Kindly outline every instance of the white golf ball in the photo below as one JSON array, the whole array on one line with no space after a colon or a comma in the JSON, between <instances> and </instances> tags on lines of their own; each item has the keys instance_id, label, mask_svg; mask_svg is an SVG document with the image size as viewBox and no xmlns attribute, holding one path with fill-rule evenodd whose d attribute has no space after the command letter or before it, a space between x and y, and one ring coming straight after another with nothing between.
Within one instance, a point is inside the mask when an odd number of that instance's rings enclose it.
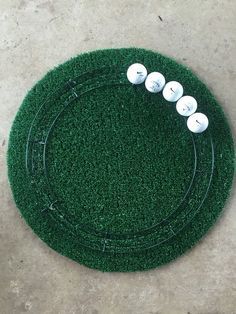
<instances>
[{"instance_id":1,"label":"white golf ball","mask_svg":"<svg viewBox=\"0 0 236 314\"><path fill-rule=\"evenodd\" d=\"M178 100L176 105L176 109L179 114L183 116L189 116L193 114L197 109L197 102L194 97L190 96L183 96Z\"/></svg>"},{"instance_id":2,"label":"white golf ball","mask_svg":"<svg viewBox=\"0 0 236 314\"><path fill-rule=\"evenodd\" d=\"M163 96L166 100L171 102L175 102L180 98L182 97L183 93L183 87L179 82L173 81L169 81L165 86L163 90Z\"/></svg>"},{"instance_id":3,"label":"white golf ball","mask_svg":"<svg viewBox=\"0 0 236 314\"><path fill-rule=\"evenodd\" d=\"M143 65L139 63L135 63L130 66L127 71L127 77L129 81L133 84L140 84L144 82L147 76L147 70L144 65Z\"/></svg>"},{"instance_id":4,"label":"white golf ball","mask_svg":"<svg viewBox=\"0 0 236 314\"><path fill-rule=\"evenodd\" d=\"M165 84L165 79L163 75L161 73L157 72L151 72L147 77L145 82L145 86L148 91L153 93L157 93L161 91L163 88Z\"/></svg>"},{"instance_id":5,"label":"white golf ball","mask_svg":"<svg viewBox=\"0 0 236 314\"><path fill-rule=\"evenodd\" d=\"M195 113L189 117L187 121L187 125L190 131L194 133L201 133L207 129L209 123L208 119L206 115L202 113Z\"/></svg>"}]
</instances>

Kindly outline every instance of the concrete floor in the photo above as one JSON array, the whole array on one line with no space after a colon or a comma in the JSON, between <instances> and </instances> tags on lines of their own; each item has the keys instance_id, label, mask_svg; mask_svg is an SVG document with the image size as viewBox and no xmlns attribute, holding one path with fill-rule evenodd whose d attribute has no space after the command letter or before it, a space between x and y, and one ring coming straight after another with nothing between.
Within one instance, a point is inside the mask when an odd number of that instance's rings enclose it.
<instances>
[{"instance_id":1,"label":"concrete floor","mask_svg":"<svg viewBox=\"0 0 236 314\"><path fill-rule=\"evenodd\" d=\"M159 269L146 272L124 274L120 273L103 273L89 269L61 256L50 249L33 234L31 230L20 217L15 207L7 181L6 166L6 154L10 127L16 112L27 90L49 70L54 66L81 52L108 47L128 47L133 46L149 48L171 56L191 67L210 88L220 101L229 119L235 134L236 109L235 102L236 67L235 63L236 49L236 0L144 0L118 0L114 1L98 0L0 0L0 89L1 93L0 112L0 240L0 314L29 313L35 314L48 313L120 314L236 314L236 247L235 243L236 221L236 194L232 195L225 209L225 213L210 233L192 250L173 263Z\"/></svg>"}]
</instances>

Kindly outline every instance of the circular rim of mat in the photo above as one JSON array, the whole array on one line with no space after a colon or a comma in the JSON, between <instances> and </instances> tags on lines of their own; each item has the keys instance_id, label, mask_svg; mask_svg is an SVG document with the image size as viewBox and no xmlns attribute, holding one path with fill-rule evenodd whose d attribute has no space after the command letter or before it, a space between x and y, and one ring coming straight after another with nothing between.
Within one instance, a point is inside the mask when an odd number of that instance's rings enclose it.
<instances>
[{"instance_id":1,"label":"circular rim of mat","mask_svg":"<svg viewBox=\"0 0 236 314\"><path fill-rule=\"evenodd\" d=\"M8 149L8 171L9 179L15 201L24 218L39 237L51 247L60 253L90 267L105 271L133 271L153 268L171 261L193 246L207 231L214 223L221 212L231 189L234 171L234 148L232 135L223 111L205 85L188 69L173 60L158 53L138 48L112 49L100 50L82 54L68 61L51 71L30 90L19 110L12 126ZM190 132L194 159L192 176L183 198L178 206L159 222L141 230L117 233L94 229L87 225L83 225L77 222L73 224L73 217L67 212L63 212L53 190L48 173L46 154L48 149L48 141L55 126L61 116L70 105L79 101L81 96L104 88L132 88L139 97L146 97L145 101L152 101L158 95L151 95L141 86L131 86L126 77L126 71L129 65L138 62L142 63L148 68L149 72L156 71L163 66L164 72L160 70L168 80L179 80L187 90L187 94L200 98L199 109L208 116L210 123L208 130L198 136ZM203 171L207 182L203 195L200 199L196 199L194 205L189 205L196 195ZM55 102L59 106L62 101L61 108L50 106L50 100ZM182 121L183 128L186 128L186 118L179 117ZM186 199L190 194L190 202ZM211 156L209 160L203 158ZM206 173L209 167L211 172ZM185 203L185 208L180 208ZM43 129L44 123L47 129ZM18 184L18 180L24 184ZM25 119L29 119L26 124ZM204 168L199 169L199 165Z\"/></svg>"}]
</instances>

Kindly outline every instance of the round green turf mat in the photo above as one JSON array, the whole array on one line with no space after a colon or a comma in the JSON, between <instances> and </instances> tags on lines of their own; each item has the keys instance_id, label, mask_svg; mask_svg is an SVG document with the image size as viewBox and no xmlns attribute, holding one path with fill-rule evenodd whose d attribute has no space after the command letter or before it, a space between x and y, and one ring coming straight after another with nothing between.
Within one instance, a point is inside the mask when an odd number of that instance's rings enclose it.
<instances>
[{"instance_id":1,"label":"round green turf mat","mask_svg":"<svg viewBox=\"0 0 236 314\"><path fill-rule=\"evenodd\" d=\"M16 204L25 219L38 236L51 247L62 254L90 267L105 271L132 271L150 269L171 261L191 247L207 232L221 212L231 188L234 169L234 152L233 141L229 126L221 108L204 84L188 69L172 60L157 53L142 49L129 48L97 51L77 56L51 71L33 87L24 100L16 117L11 130L8 153L8 170L10 182ZM149 72L156 71L162 72L167 81L176 80L184 86L184 94L194 96L198 103L198 111L206 114L210 120L208 130L201 134L193 134L187 128L185 119L178 114L173 103L166 102L161 93L152 94L145 90L144 84L135 87L127 81L126 72L129 65L138 62L144 64Z\"/></svg>"}]
</instances>

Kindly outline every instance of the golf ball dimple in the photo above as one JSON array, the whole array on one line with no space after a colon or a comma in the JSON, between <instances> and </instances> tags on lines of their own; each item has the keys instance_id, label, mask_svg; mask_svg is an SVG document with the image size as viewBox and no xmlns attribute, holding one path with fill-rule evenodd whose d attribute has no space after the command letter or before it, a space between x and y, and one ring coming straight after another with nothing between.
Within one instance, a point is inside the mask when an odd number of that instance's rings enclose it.
<instances>
[{"instance_id":1,"label":"golf ball dimple","mask_svg":"<svg viewBox=\"0 0 236 314\"><path fill-rule=\"evenodd\" d=\"M139 63L135 63L130 66L127 71L127 77L130 83L131 82L133 84L141 84L146 80L147 74L147 70L144 65L143 65Z\"/></svg>"}]
</instances>

